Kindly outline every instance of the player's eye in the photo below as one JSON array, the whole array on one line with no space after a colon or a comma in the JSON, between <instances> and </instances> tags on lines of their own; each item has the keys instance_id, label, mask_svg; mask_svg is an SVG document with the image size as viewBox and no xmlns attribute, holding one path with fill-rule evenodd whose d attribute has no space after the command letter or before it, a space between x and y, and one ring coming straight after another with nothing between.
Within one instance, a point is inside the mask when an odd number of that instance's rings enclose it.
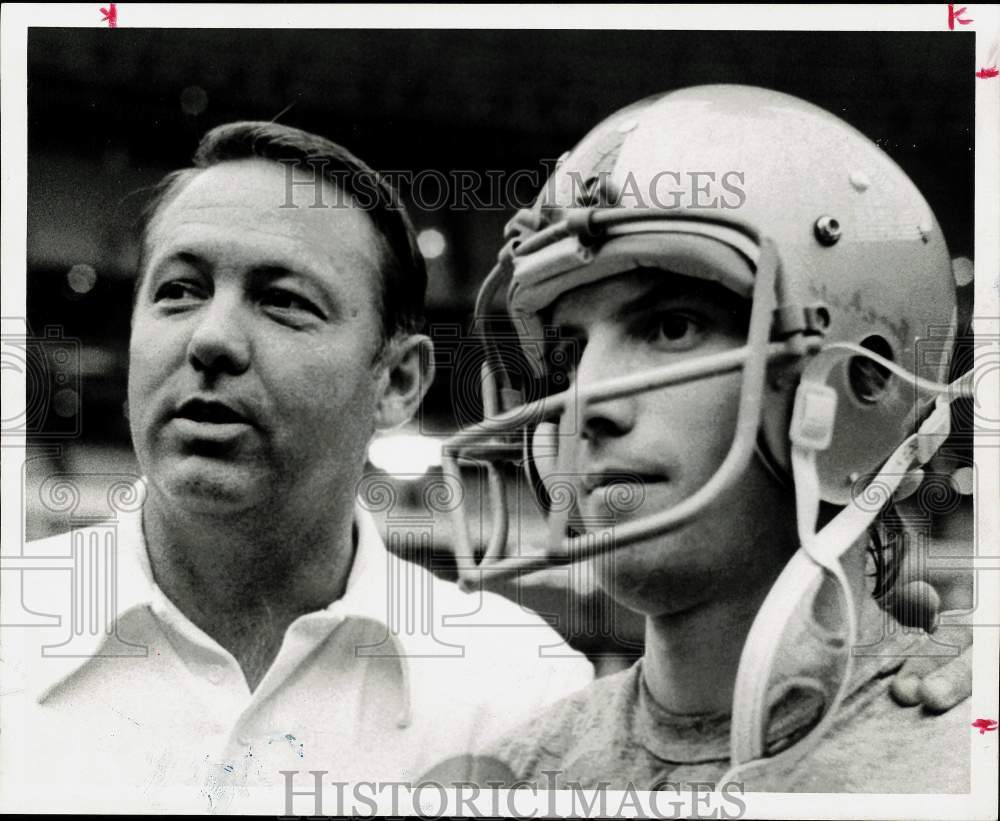
<instances>
[{"instance_id":1,"label":"player's eye","mask_svg":"<svg viewBox=\"0 0 1000 821\"><path fill-rule=\"evenodd\" d=\"M673 350L684 349L693 345L698 341L704 328L704 323L696 316L689 312L672 310L659 313L655 318L650 329L650 341L659 346L669 348Z\"/></svg>"}]
</instances>

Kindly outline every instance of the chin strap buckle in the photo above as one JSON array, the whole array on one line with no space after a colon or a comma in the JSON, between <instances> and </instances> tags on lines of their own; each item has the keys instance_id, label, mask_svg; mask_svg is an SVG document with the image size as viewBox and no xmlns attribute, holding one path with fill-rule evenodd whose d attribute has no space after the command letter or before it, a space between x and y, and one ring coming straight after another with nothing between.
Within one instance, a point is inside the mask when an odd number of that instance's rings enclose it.
<instances>
[{"instance_id":1,"label":"chin strap buckle","mask_svg":"<svg viewBox=\"0 0 1000 821\"><path fill-rule=\"evenodd\" d=\"M832 387L817 383L802 383L796 393L789 433L790 440L794 445L809 451L822 451L828 448L832 440L838 399L836 391Z\"/></svg>"}]
</instances>

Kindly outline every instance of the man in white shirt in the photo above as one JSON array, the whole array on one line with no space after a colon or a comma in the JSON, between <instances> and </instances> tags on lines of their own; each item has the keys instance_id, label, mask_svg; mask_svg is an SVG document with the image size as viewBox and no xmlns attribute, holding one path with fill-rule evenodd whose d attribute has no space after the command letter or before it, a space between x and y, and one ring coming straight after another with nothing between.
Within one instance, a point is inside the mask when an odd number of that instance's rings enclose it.
<instances>
[{"instance_id":1,"label":"man in white shirt","mask_svg":"<svg viewBox=\"0 0 1000 821\"><path fill-rule=\"evenodd\" d=\"M356 496L371 435L409 420L432 380L431 343L420 331L426 276L409 221L388 187L363 163L326 139L273 123L237 123L213 129L200 144L192 168L170 174L155 195L144 230L129 352L128 415L143 480L119 519L26 546L25 556L68 556L108 569L112 582L100 602L114 629L75 635L69 656L60 629L5 630L2 781L5 809L282 812L286 771L302 771L292 790L309 790L313 771L329 771L331 780L413 780L435 762L473 748L477 741L588 683L593 671L587 659L566 649L550 658L541 650L561 640L540 618L490 593L466 595L418 567L389 556ZM25 573L23 605L34 612L65 613L84 604L67 573Z\"/></svg>"}]
</instances>

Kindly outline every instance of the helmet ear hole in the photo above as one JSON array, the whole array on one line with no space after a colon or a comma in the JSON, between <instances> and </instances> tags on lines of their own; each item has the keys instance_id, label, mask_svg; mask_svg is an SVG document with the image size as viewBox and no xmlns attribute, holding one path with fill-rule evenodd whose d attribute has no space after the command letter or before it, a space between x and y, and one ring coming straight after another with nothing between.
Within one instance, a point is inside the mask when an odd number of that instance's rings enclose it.
<instances>
[{"instance_id":1,"label":"helmet ear hole","mask_svg":"<svg viewBox=\"0 0 1000 821\"><path fill-rule=\"evenodd\" d=\"M885 392L891 373L882 365L866 357L858 356L851 359L848 366L849 383L856 399L863 404L868 405L877 403ZM890 361L894 361L892 349L888 341L883 336L871 335L860 342L861 346Z\"/></svg>"}]
</instances>

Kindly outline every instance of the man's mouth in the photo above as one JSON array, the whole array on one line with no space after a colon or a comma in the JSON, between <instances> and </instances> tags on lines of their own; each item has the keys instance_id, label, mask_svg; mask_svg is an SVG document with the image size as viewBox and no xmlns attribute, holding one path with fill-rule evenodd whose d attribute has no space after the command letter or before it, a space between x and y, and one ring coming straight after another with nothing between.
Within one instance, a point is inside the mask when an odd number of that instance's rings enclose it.
<instances>
[{"instance_id":1,"label":"man's mouth","mask_svg":"<svg viewBox=\"0 0 1000 821\"><path fill-rule=\"evenodd\" d=\"M229 405L216 400L190 399L182 404L174 413L174 417L205 424L219 425L234 424L250 424L250 420L244 415Z\"/></svg>"},{"instance_id":2,"label":"man's mouth","mask_svg":"<svg viewBox=\"0 0 1000 821\"><path fill-rule=\"evenodd\" d=\"M219 448L223 448L225 452L236 442L246 436L254 424L250 418L231 404L212 399L193 398L184 402L174 411L171 421L172 428L189 447L195 447L197 452L216 453Z\"/></svg>"}]
</instances>

